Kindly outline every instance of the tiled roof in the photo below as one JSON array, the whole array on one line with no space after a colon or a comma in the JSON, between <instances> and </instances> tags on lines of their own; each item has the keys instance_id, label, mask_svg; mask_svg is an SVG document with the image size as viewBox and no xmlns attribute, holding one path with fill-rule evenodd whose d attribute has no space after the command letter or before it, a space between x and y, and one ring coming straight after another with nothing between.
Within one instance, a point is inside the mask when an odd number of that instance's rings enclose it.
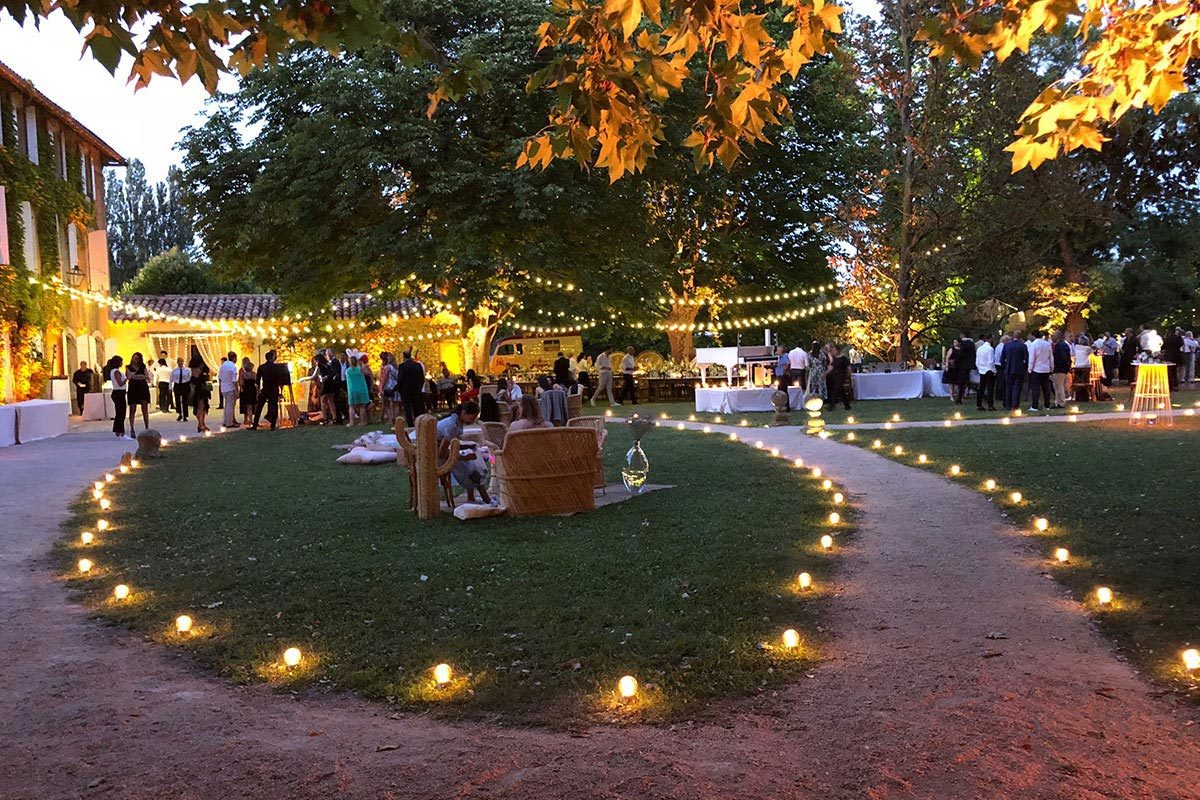
<instances>
[{"instance_id":1,"label":"tiled roof","mask_svg":"<svg viewBox=\"0 0 1200 800\"><path fill-rule=\"evenodd\" d=\"M185 295L129 295L119 298L124 302L153 314L193 319L255 322L281 316L285 312L282 297L271 294L189 294ZM361 315L380 316L384 314L408 315L412 317L431 316L435 311L422 305L421 301L415 299L381 300L366 294L348 294L332 302L330 308L333 319L354 319ZM137 310L109 307L109 317L112 322L135 321L146 319Z\"/></svg>"},{"instance_id":2,"label":"tiled roof","mask_svg":"<svg viewBox=\"0 0 1200 800\"><path fill-rule=\"evenodd\" d=\"M35 87L32 82L20 75L2 62L0 62L0 79L11 84L34 100L82 138L86 140L98 149L103 158L102 165L124 166L127 162L114 148L72 116L67 110L60 106Z\"/></svg>"}]
</instances>

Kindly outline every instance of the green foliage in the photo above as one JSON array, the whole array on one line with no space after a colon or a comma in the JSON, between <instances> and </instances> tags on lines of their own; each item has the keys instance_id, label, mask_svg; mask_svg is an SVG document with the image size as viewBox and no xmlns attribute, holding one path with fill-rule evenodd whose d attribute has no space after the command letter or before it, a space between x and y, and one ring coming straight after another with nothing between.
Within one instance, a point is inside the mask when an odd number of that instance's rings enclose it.
<instances>
[{"instance_id":1,"label":"green foliage","mask_svg":"<svg viewBox=\"0 0 1200 800\"><path fill-rule=\"evenodd\" d=\"M184 190L182 172L173 166L168 172L166 180L153 184L147 180L144 165L136 159L129 163L124 180L109 173L105 188L111 285L120 285L130 280L150 258L173 248L190 251L195 245L191 217L182 201Z\"/></svg>"},{"instance_id":2,"label":"green foliage","mask_svg":"<svg viewBox=\"0 0 1200 800\"><path fill-rule=\"evenodd\" d=\"M247 281L231 282L222 281L214 274L210 264L193 258L188 252L173 248L149 258L134 277L121 286L118 294L125 295L252 293L254 289Z\"/></svg>"}]
</instances>

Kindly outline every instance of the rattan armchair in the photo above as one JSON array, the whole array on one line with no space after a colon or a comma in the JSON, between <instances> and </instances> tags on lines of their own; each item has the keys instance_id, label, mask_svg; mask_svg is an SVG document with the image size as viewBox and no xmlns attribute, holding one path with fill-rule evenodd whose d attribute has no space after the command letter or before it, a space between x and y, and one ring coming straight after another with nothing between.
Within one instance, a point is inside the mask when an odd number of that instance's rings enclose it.
<instances>
[{"instance_id":1,"label":"rattan armchair","mask_svg":"<svg viewBox=\"0 0 1200 800\"><path fill-rule=\"evenodd\" d=\"M495 452L495 467L502 503L511 515L566 514L595 509L594 482L597 446L594 432L575 428L552 428L510 432L506 437L503 449Z\"/></svg>"}]
</instances>

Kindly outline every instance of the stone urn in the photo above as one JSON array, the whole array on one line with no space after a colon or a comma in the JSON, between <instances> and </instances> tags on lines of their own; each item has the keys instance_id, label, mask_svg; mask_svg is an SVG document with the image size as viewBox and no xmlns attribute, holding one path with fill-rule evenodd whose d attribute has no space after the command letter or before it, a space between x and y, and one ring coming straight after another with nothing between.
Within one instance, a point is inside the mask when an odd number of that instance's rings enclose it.
<instances>
[{"instance_id":1,"label":"stone urn","mask_svg":"<svg viewBox=\"0 0 1200 800\"><path fill-rule=\"evenodd\" d=\"M161 434L157 431L153 429L143 429L137 436L138 448L134 458L141 460L156 458L160 457L161 444L162 440Z\"/></svg>"},{"instance_id":2,"label":"stone urn","mask_svg":"<svg viewBox=\"0 0 1200 800\"><path fill-rule=\"evenodd\" d=\"M789 399L788 395L785 391L777 389L771 396L771 402L775 410L775 413L772 424L776 426L788 425L790 421L789 408Z\"/></svg>"}]
</instances>

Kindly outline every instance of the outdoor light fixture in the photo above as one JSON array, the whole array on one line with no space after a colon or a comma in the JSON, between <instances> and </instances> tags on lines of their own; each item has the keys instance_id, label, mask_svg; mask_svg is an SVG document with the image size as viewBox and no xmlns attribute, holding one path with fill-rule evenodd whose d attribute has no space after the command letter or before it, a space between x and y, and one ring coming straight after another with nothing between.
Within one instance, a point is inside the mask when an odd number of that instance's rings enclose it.
<instances>
[{"instance_id":1,"label":"outdoor light fixture","mask_svg":"<svg viewBox=\"0 0 1200 800\"><path fill-rule=\"evenodd\" d=\"M849 432L846 437L848 441L855 441L856 439L856 434L853 432Z\"/></svg>"},{"instance_id":2,"label":"outdoor light fixture","mask_svg":"<svg viewBox=\"0 0 1200 800\"><path fill-rule=\"evenodd\" d=\"M782 638L784 647L788 650L798 648L800 641L799 633L794 629L788 629L784 631Z\"/></svg>"},{"instance_id":3,"label":"outdoor light fixture","mask_svg":"<svg viewBox=\"0 0 1200 800\"><path fill-rule=\"evenodd\" d=\"M679 422L676 426L676 429L681 431L685 430L686 426L683 422Z\"/></svg>"},{"instance_id":4,"label":"outdoor light fixture","mask_svg":"<svg viewBox=\"0 0 1200 800\"><path fill-rule=\"evenodd\" d=\"M884 425L885 430L892 430L894 425L890 422L886 422Z\"/></svg>"},{"instance_id":5,"label":"outdoor light fixture","mask_svg":"<svg viewBox=\"0 0 1200 800\"><path fill-rule=\"evenodd\" d=\"M287 667L292 668L300 664L302 656L300 649L296 647L288 647L283 654L283 662Z\"/></svg>"},{"instance_id":6,"label":"outdoor light fixture","mask_svg":"<svg viewBox=\"0 0 1200 800\"><path fill-rule=\"evenodd\" d=\"M874 439L872 443L872 449L878 449L882 448L883 444L880 439Z\"/></svg>"},{"instance_id":7,"label":"outdoor light fixture","mask_svg":"<svg viewBox=\"0 0 1200 800\"><path fill-rule=\"evenodd\" d=\"M780 453L779 449L777 448L771 448L770 453L771 457L778 457Z\"/></svg>"},{"instance_id":8,"label":"outdoor light fixture","mask_svg":"<svg viewBox=\"0 0 1200 800\"><path fill-rule=\"evenodd\" d=\"M762 449L764 445L762 441L761 440L757 440L754 444L755 449Z\"/></svg>"},{"instance_id":9,"label":"outdoor light fixture","mask_svg":"<svg viewBox=\"0 0 1200 800\"><path fill-rule=\"evenodd\" d=\"M893 422L897 422L901 421L901 417L898 413L894 413L891 418L892 423Z\"/></svg>"},{"instance_id":10,"label":"outdoor light fixture","mask_svg":"<svg viewBox=\"0 0 1200 800\"><path fill-rule=\"evenodd\" d=\"M903 446L898 445L894 447L894 454L898 456L903 454L904 450Z\"/></svg>"},{"instance_id":11,"label":"outdoor light fixture","mask_svg":"<svg viewBox=\"0 0 1200 800\"><path fill-rule=\"evenodd\" d=\"M1181 656L1186 670L1193 671L1200 668L1200 650L1191 647L1190 649L1184 650Z\"/></svg>"},{"instance_id":12,"label":"outdoor light fixture","mask_svg":"<svg viewBox=\"0 0 1200 800\"><path fill-rule=\"evenodd\" d=\"M994 491L997 485L994 479L989 478L984 482L983 486L986 491Z\"/></svg>"},{"instance_id":13,"label":"outdoor light fixture","mask_svg":"<svg viewBox=\"0 0 1200 800\"><path fill-rule=\"evenodd\" d=\"M180 443L185 443L189 440L188 439L186 435L180 435L179 440ZM607 416L611 416L611 412L607 412Z\"/></svg>"},{"instance_id":14,"label":"outdoor light fixture","mask_svg":"<svg viewBox=\"0 0 1200 800\"><path fill-rule=\"evenodd\" d=\"M814 467L811 471L811 476L814 478L820 478L822 475L822 470L818 467Z\"/></svg>"},{"instance_id":15,"label":"outdoor light fixture","mask_svg":"<svg viewBox=\"0 0 1200 800\"><path fill-rule=\"evenodd\" d=\"M93 563L90 559L84 558L85 559L80 559L77 565L78 569L81 574L87 574L93 569Z\"/></svg>"},{"instance_id":16,"label":"outdoor light fixture","mask_svg":"<svg viewBox=\"0 0 1200 800\"><path fill-rule=\"evenodd\" d=\"M99 503L101 510L108 510L111 506L111 501L107 498L100 498Z\"/></svg>"},{"instance_id":17,"label":"outdoor light fixture","mask_svg":"<svg viewBox=\"0 0 1200 800\"><path fill-rule=\"evenodd\" d=\"M961 467L958 465L951 465L949 469L949 473L953 476L959 476L961 473Z\"/></svg>"},{"instance_id":18,"label":"outdoor light fixture","mask_svg":"<svg viewBox=\"0 0 1200 800\"><path fill-rule=\"evenodd\" d=\"M179 615L175 621L175 626L178 633L187 633L192 629L193 623L192 618L187 615Z\"/></svg>"},{"instance_id":19,"label":"outdoor light fixture","mask_svg":"<svg viewBox=\"0 0 1200 800\"><path fill-rule=\"evenodd\" d=\"M707 425L704 425L702 429L703 433L707 434L711 433L711 427Z\"/></svg>"},{"instance_id":20,"label":"outdoor light fixture","mask_svg":"<svg viewBox=\"0 0 1200 800\"><path fill-rule=\"evenodd\" d=\"M734 441L734 442L738 441L738 437L736 433L730 433L728 437L730 441Z\"/></svg>"},{"instance_id":21,"label":"outdoor light fixture","mask_svg":"<svg viewBox=\"0 0 1200 800\"><path fill-rule=\"evenodd\" d=\"M95 488L92 493L93 498L97 500L101 499L103 496L103 492L100 488Z\"/></svg>"},{"instance_id":22,"label":"outdoor light fixture","mask_svg":"<svg viewBox=\"0 0 1200 800\"><path fill-rule=\"evenodd\" d=\"M1055 549L1054 554L1055 559L1060 563L1066 563L1069 561L1070 555L1069 551L1065 548L1060 547Z\"/></svg>"},{"instance_id":23,"label":"outdoor light fixture","mask_svg":"<svg viewBox=\"0 0 1200 800\"><path fill-rule=\"evenodd\" d=\"M796 458L793 462L794 467L798 468L802 468L804 466L804 462L802 458Z\"/></svg>"},{"instance_id":24,"label":"outdoor light fixture","mask_svg":"<svg viewBox=\"0 0 1200 800\"><path fill-rule=\"evenodd\" d=\"M103 482L99 481L95 481L97 482L94 482L93 486L95 490L101 490L103 487Z\"/></svg>"},{"instance_id":25,"label":"outdoor light fixture","mask_svg":"<svg viewBox=\"0 0 1200 800\"><path fill-rule=\"evenodd\" d=\"M105 519L99 519L96 524L98 531L102 532L107 530L109 527L109 522Z\"/></svg>"},{"instance_id":26,"label":"outdoor light fixture","mask_svg":"<svg viewBox=\"0 0 1200 800\"><path fill-rule=\"evenodd\" d=\"M840 492L838 492L833 495L833 502L836 504L842 504L844 501L844 495Z\"/></svg>"},{"instance_id":27,"label":"outdoor light fixture","mask_svg":"<svg viewBox=\"0 0 1200 800\"><path fill-rule=\"evenodd\" d=\"M841 518L839 512L831 512L828 518L829 523L835 525L841 522Z\"/></svg>"},{"instance_id":28,"label":"outdoor light fixture","mask_svg":"<svg viewBox=\"0 0 1200 800\"><path fill-rule=\"evenodd\" d=\"M1005 425L1010 425L1012 420L1008 417L1004 417L1000 420L1000 424Z\"/></svg>"},{"instance_id":29,"label":"outdoor light fixture","mask_svg":"<svg viewBox=\"0 0 1200 800\"><path fill-rule=\"evenodd\" d=\"M94 539L94 534L90 531L84 530L80 536L82 544L91 544Z\"/></svg>"},{"instance_id":30,"label":"outdoor light fixture","mask_svg":"<svg viewBox=\"0 0 1200 800\"><path fill-rule=\"evenodd\" d=\"M1021 503L1023 499L1023 494L1017 491L1015 491L1010 494L1010 500L1014 503Z\"/></svg>"},{"instance_id":31,"label":"outdoor light fixture","mask_svg":"<svg viewBox=\"0 0 1200 800\"><path fill-rule=\"evenodd\" d=\"M810 574L806 572L801 572L798 576L797 583L800 589L805 590L811 587L812 583L812 578Z\"/></svg>"},{"instance_id":32,"label":"outdoor light fixture","mask_svg":"<svg viewBox=\"0 0 1200 800\"><path fill-rule=\"evenodd\" d=\"M832 548L833 544L833 537L827 534L820 537L820 545L824 550L828 550Z\"/></svg>"},{"instance_id":33,"label":"outdoor light fixture","mask_svg":"<svg viewBox=\"0 0 1200 800\"><path fill-rule=\"evenodd\" d=\"M451 667L445 663L440 663L434 667L434 677L436 682L440 687L450 682L452 674Z\"/></svg>"},{"instance_id":34,"label":"outdoor light fixture","mask_svg":"<svg viewBox=\"0 0 1200 800\"><path fill-rule=\"evenodd\" d=\"M136 459L131 459L130 466L131 468L136 469L141 466L141 462Z\"/></svg>"},{"instance_id":35,"label":"outdoor light fixture","mask_svg":"<svg viewBox=\"0 0 1200 800\"><path fill-rule=\"evenodd\" d=\"M1044 532L1048 529L1049 525L1048 520L1044 517L1039 517L1034 520L1034 527L1040 532Z\"/></svg>"},{"instance_id":36,"label":"outdoor light fixture","mask_svg":"<svg viewBox=\"0 0 1200 800\"><path fill-rule=\"evenodd\" d=\"M113 593L116 600L118 601L127 599L130 593L129 587L125 584L118 584L114 589Z\"/></svg>"},{"instance_id":37,"label":"outdoor light fixture","mask_svg":"<svg viewBox=\"0 0 1200 800\"><path fill-rule=\"evenodd\" d=\"M1106 605L1111 603L1114 595L1111 589L1107 587L1099 587L1096 591L1096 600L1101 605Z\"/></svg>"},{"instance_id":38,"label":"outdoor light fixture","mask_svg":"<svg viewBox=\"0 0 1200 800\"><path fill-rule=\"evenodd\" d=\"M956 420L962 420L963 416L961 412L958 411L954 412L953 417Z\"/></svg>"},{"instance_id":39,"label":"outdoor light fixture","mask_svg":"<svg viewBox=\"0 0 1200 800\"><path fill-rule=\"evenodd\" d=\"M83 282L86 276L78 264L73 264L67 272L66 276L69 285L73 288L78 288Z\"/></svg>"},{"instance_id":40,"label":"outdoor light fixture","mask_svg":"<svg viewBox=\"0 0 1200 800\"><path fill-rule=\"evenodd\" d=\"M827 491L831 489L833 485L830 479L823 480L821 485L822 489Z\"/></svg>"},{"instance_id":41,"label":"outdoor light fixture","mask_svg":"<svg viewBox=\"0 0 1200 800\"><path fill-rule=\"evenodd\" d=\"M845 422L848 424L855 424L856 420L854 416L850 416L846 418Z\"/></svg>"},{"instance_id":42,"label":"outdoor light fixture","mask_svg":"<svg viewBox=\"0 0 1200 800\"><path fill-rule=\"evenodd\" d=\"M618 682L618 691L621 697L626 698L631 698L636 695L638 688L638 682L632 675L624 675Z\"/></svg>"},{"instance_id":43,"label":"outdoor light fixture","mask_svg":"<svg viewBox=\"0 0 1200 800\"><path fill-rule=\"evenodd\" d=\"M120 474L127 474L129 471L129 467L123 464L118 467Z\"/></svg>"},{"instance_id":44,"label":"outdoor light fixture","mask_svg":"<svg viewBox=\"0 0 1200 800\"><path fill-rule=\"evenodd\" d=\"M923 453L918 455L918 463L924 464L928 462L927 456Z\"/></svg>"}]
</instances>

